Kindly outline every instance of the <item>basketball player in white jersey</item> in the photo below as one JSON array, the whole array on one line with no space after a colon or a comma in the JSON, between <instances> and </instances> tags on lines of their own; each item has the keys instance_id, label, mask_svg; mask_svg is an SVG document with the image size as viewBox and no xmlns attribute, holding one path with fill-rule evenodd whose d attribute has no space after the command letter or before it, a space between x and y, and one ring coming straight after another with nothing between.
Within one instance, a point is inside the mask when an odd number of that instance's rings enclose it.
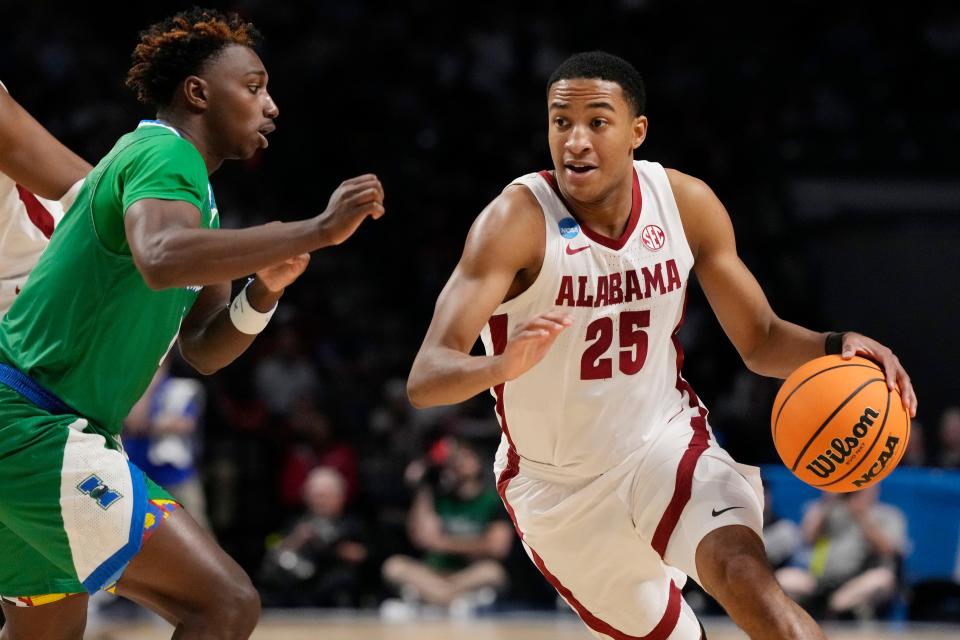
<instances>
[{"instance_id":1,"label":"basketball player in white jersey","mask_svg":"<svg viewBox=\"0 0 960 640\"><path fill-rule=\"evenodd\" d=\"M5 86L0 82L0 319L6 313L49 241L50 236L79 191L83 178L91 169L90 165L59 142L8 94Z\"/></svg>"},{"instance_id":2,"label":"basketball player in white jersey","mask_svg":"<svg viewBox=\"0 0 960 640\"><path fill-rule=\"evenodd\" d=\"M752 638L821 639L825 636L810 617L784 595L767 566L762 540L762 490L757 469L736 464L714 439L705 408L680 372L684 356L677 335L682 322L689 275L694 270L723 328L753 372L782 378L802 363L824 354L827 337L777 318L754 278L737 256L731 222L721 203L703 182L655 163L632 160L647 131L643 82L629 62L598 51L571 57L558 68L548 83L549 142L555 170L518 178L484 210L471 228L461 260L438 299L434 316L407 383L410 400L420 407L460 402L487 388L492 389L503 434L495 465L499 492L532 561L598 637L622 640L693 640L704 636L701 626L680 593L688 575L701 584ZM889 386L899 385L908 410L914 414L916 401L909 379L890 350L865 336L850 332L831 338L832 351L869 356L884 365ZM469 356L478 334L482 337L487 356Z\"/></svg>"}]
</instances>

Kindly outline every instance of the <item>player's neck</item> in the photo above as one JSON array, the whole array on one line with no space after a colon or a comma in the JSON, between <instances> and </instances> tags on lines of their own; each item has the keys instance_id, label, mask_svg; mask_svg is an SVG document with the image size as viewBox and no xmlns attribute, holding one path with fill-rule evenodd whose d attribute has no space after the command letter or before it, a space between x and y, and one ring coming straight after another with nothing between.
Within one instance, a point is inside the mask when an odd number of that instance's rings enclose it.
<instances>
[{"instance_id":1,"label":"player's neck","mask_svg":"<svg viewBox=\"0 0 960 640\"><path fill-rule=\"evenodd\" d=\"M586 225L595 232L610 238L619 238L626 228L631 214L633 201L633 181L632 174L624 185L618 185L596 201L585 202L577 200L564 193L565 200L580 224Z\"/></svg>"},{"instance_id":2,"label":"player's neck","mask_svg":"<svg viewBox=\"0 0 960 640\"><path fill-rule=\"evenodd\" d=\"M198 118L184 117L176 113L160 112L157 117L158 120L175 128L183 137L191 142L197 149L204 161L209 176L218 169L225 158L214 152L214 147L211 143L210 136Z\"/></svg>"}]
</instances>

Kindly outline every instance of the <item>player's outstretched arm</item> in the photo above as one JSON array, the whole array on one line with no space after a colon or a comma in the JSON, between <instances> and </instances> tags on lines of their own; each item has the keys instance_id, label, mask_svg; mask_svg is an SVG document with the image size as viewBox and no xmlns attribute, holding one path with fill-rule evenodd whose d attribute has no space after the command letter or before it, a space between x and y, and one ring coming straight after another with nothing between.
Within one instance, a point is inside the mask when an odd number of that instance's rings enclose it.
<instances>
[{"instance_id":1,"label":"player's outstretched arm","mask_svg":"<svg viewBox=\"0 0 960 640\"><path fill-rule=\"evenodd\" d=\"M803 363L825 354L826 333L815 332L780 318L775 314L757 281L737 254L733 227L727 212L712 190L700 180L673 170L667 170L695 262L695 272L703 290L722 327L749 368L760 375L784 378ZM916 399L909 377L897 358L890 349L865 336L850 332L843 337L843 357L849 358L858 353L875 360L884 367L890 389L899 384L905 409L915 416Z\"/></svg>"},{"instance_id":2,"label":"player's outstretched arm","mask_svg":"<svg viewBox=\"0 0 960 640\"><path fill-rule=\"evenodd\" d=\"M339 244L348 239L367 217L380 218L384 213L382 186L376 176L369 174L345 181L334 192L325 211L315 218L289 223L274 223L237 230L200 228L200 212L192 204L179 200L143 199L134 203L128 208L124 217L126 236L136 265L148 286L155 289L224 283L281 263L289 259L327 246Z\"/></svg>"},{"instance_id":3,"label":"player's outstretched arm","mask_svg":"<svg viewBox=\"0 0 960 640\"><path fill-rule=\"evenodd\" d=\"M58 200L64 196L73 184L85 176L93 167L58 141L7 93L4 89L0 87L0 171L36 195L52 200Z\"/></svg>"},{"instance_id":4,"label":"player's outstretched arm","mask_svg":"<svg viewBox=\"0 0 960 640\"><path fill-rule=\"evenodd\" d=\"M537 270L542 265L545 235L542 213L534 197L525 187L514 186L508 188L481 213L469 232L462 257L439 297L430 326L411 369L407 387L410 400L415 406L424 407L461 402L483 391L520 375L541 360L559 333L571 323L570 317L562 312L548 311L516 326L502 355L496 356L471 356L470 352L482 328L500 303L512 293L517 275L526 270Z\"/></svg>"}]
</instances>

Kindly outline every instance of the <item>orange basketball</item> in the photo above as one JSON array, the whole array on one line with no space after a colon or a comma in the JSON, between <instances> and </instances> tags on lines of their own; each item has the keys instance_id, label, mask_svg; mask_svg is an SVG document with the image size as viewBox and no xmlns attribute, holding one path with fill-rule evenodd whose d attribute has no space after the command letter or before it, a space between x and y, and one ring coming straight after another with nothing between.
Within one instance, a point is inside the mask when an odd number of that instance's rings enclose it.
<instances>
[{"instance_id":1,"label":"orange basketball","mask_svg":"<svg viewBox=\"0 0 960 640\"><path fill-rule=\"evenodd\" d=\"M821 490L832 492L851 492L879 482L897 466L907 447L910 431L910 420L903 408L899 391L888 391L882 367L859 356L846 361L835 354L807 362L786 379L775 400L771 418L772 435L778 453L786 466L803 481Z\"/></svg>"}]
</instances>

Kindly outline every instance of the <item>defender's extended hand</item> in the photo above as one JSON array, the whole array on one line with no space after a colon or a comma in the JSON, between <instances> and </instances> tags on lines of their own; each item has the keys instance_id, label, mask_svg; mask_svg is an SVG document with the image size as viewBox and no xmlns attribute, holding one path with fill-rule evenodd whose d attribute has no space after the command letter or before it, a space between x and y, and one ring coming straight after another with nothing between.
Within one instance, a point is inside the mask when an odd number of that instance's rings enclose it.
<instances>
[{"instance_id":1,"label":"defender's extended hand","mask_svg":"<svg viewBox=\"0 0 960 640\"><path fill-rule=\"evenodd\" d=\"M383 188L378 178L372 174L366 174L345 181L334 191L324 212L316 218L321 235L325 243L335 245L342 243L352 235L367 216L378 219L385 213Z\"/></svg>"}]
</instances>

